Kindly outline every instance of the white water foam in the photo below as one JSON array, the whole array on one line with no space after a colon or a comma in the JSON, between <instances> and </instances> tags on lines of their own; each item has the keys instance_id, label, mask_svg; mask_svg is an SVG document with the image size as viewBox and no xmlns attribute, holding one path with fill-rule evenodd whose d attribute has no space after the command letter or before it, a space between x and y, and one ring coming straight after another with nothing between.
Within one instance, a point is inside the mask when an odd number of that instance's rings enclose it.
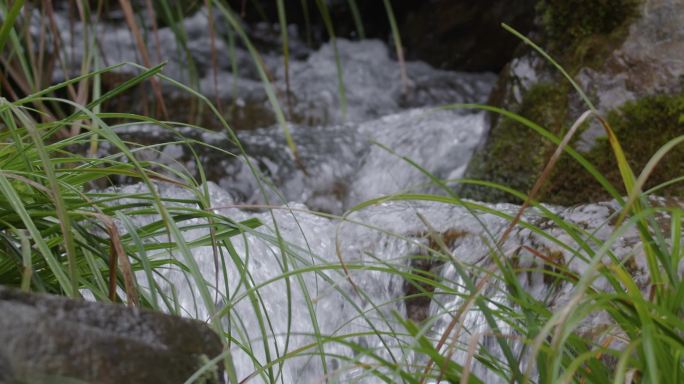
<instances>
[{"instance_id":1,"label":"white water foam","mask_svg":"<svg viewBox=\"0 0 684 384\"><path fill-rule=\"evenodd\" d=\"M229 260L227 292L222 274L218 274L221 297L216 303L219 307L229 305L231 335L244 345L249 345L258 363L236 345L231 349L240 379L252 374L268 361L262 341L263 336L255 308L246 293L248 289L241 277L240 269L248 270L251 286L257 286L259 309L270 320L264 327L270 350L270 359L296 352L299 357L287 360L280 373L286 383L312 383L324 381L323 363L316 354L314 329L318 328L321 335L341 338L323 345L329 376L343 381L363 377L360 382L378 382L356 365L348 364L345 359L355 358L368 364L378 364L371 357L359 355L349 343L364 346L384 358L408 364L423 361L407 349L408 337L379 335L389 331L400 335L406 332L394 314L406 315L404 278L396 271L406 271L413 256L426 253L428 233L446 234L450 231L462 234L449 246L450 255L458 262L447 262L437 270L445 288L436 290L429 314L435 319L427 335L438 339L451 322L451 313L464 303L454 292L463 292L463 281L454 266L461 264L485 268L492 265L489 251L509 222L502 215L514 215L519 207L510 204L483 205L490 213L478 211L475 215L462 206L431 202L390 202L378 204L351 214L344 221L327 219L313 214L303 205L294 203L263 213L246 212L236 207L230 195L212 183L208 188L215 212L237 221L255 217L265 223L256 232L233 238L233 245L245 268L238 268ZM540 260L524 247L559 256L568 268L579 275L586 273L587 261L571 256L578 243L539 211L532 209L524 217L525 221L547 229L548 238L526 229L516 229L501 247L503 254L517 258L520 267L541 268ZM569 208L547 208L567 222L576 224L600 240L605 240L613 230L608 221L617 211L617 203L602 203ZM464 317L463 332L456 340L462 349L472 342L502 357L490 327L475 307ZM180 303L190 316L205 320L210 315L199 301L197 291L182 272L170 270L164 274L177 291ZM550 306L561 308L572 292L568 286L552 288L540 271L520 274L522 286L540 299L548 295ZM611 247L617 258L637 257L637 276L645 269L637 234L630 230ZM202 247L193 250L193 256L199 265L202 276L212 284L216 276L212 248ZM506 304L501 286L494 279L483 294L494 302ZM176 187L161 187L162 195L177 198L193 198L188 192ZM488 383L500 381L480 364L475 363L473 372ZM186 235L188 241L208 234L207 230L191 230ZM452 357L460 363L467 361L467 351L460 349ZM588 327L607 323L604 317L589 319ZM277 240L274 224L287 243L285 251ZM289 288L282 275L292 270L307 271L290 275ZM349 278L339 266L341 259L350 266ZM499 332L514 334L508 326L500 322ZM600 279L593 285L599 289L611 289ZM136 192L141 186L125 187L123 192ZM522 349L522 344L513 342L514 348ZM281 369L280 365L275 365L274 376Z\"/></svg>"}]
</instances>

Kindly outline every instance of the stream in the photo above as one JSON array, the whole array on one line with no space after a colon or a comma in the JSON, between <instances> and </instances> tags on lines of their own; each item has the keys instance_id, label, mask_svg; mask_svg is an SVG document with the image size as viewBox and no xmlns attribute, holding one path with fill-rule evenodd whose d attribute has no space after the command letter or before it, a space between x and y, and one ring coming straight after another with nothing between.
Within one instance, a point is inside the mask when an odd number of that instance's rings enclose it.
<instances>
[{"instance_id":1,"label":"stream","mask_svg":"<svg viewBox=\"0 0 684 384\"><path fill-rule=\"evenodd\" d=\"M434 107L459 103L485 103L497 79L493 73L464 73L439 70L421 62L407 62L408 84L402 84L399 65L383 41L336 41L346 93L346 113L342 113L334 48L330 43L313 50L291 35L290 90L289 127L298 150L300 165L294 160L248 51L217 39L218 65L213 67L205 10L183 21L190 52L197 68L196 84L206 97L234 105L231 117L247 156L232 156L197 145L200 162L205 167L213 211L239 221L257 217L264 225L232 239L239 261L228 262L226 275L215 267L212 247L193 248L193 257L207 282L218 281L219 296L214 304L221 308L229 305L226 323L234 340L231 350L239 380L249 377L269 360L296 352L298 356L274 365L272 373L281 384L335 381L367 383L381 382L367 371L376 368L393 378L393 372L378 365L378 358L406 366L423 363L426 358L410 351L413 340L396 316L429 320L422 325L427 337L437 340L449 327L453 313L463 305L464 281L455 266L466 264L488 269L494 264L489 253L520 207L509 204L452 203L422 200L382 201L338 217L366 200L400 193L449 195L418 167L442 180L461 178L472 154L485 135L485 114L474 109ZM546 236L519 225L500 247L500 253L517 258L520 267L541 268L530 248L552 256L580 275L587 269L586 261L571 255L580 245L549 217L556 215L585 229L587 238L607 239L613 229L608 222L620 208L615 202L528 210L522 219L546 230ZM180 127L174 132L147 123L116 127L122 138L141 143L167 142L182 136L235 154L238 149L225 132ZM473 343L504 359L491 327L474 307L463 318L462 330L450 342L460 344L451 357L460 364L468 361L467 345ZM122 23L100 23L95 31L104 64L140 60L128 28ZM210 316L186 274L169 268L160 283L177 296L184 315L204 320ZM414 268L417 255L429 260L420 268L429 269L442 282L428 302L417 303L404 298L410 285L400 273ZM193 82L185 70L188 65L170 27L159 29L160 58L168 61L163 73L180 81ZM521 286L560 309L570 299L570 287L550 284L540 271L519 274ZM172 143L157 151L138 151L139 157L198 174L190 148ZM76 70L85 52L75 43L83 40L84 28L57 14L66 48L66 67ZM282 56L277 49L262 54L284 106L287 93ZM505 286L494 278L482 291L490 305L516 306L505 299ZM620 257L636 251L639 236L629 231L614 244L612 251ZM192 198L189 191L170 185L158 185L163 197ZM431 261L435 236L442 239L450 260ZM486 383L500 380L476 360L472 371ZM277 45L277 34L270 25L254 26L253 35L263 29L264 41ZM117 191L133 193L145 188L122 179ZM166 84L163 89L168 98L183 103L182 93ZM186 231L188 241L207 235L206 229ZM584 326L590 328L608 320L598 315ZM244 205L269 205L273 210L244 209ZM515 334L506 323L500 323L498 333ZM260 170L259 178L250 171L248 161ZM342 260L350 266L348 273L338 266ZM300 271L285 279L279 277L295 269ZM135 73L128 65L116 72ZM103 155L112 153L106 145L99 149ZM155 220L141 217L137 226ZM519 354L523 343L511 342ZM247 274L241 274L235 264L240 262ZM457 183L448 180L444 186L453 188ZM593 284L602 289L605 282L598 280ZM150 283L140 274L141 286ZM315 340L327 340L320 348Z\"/></svg>"}]
</instances>

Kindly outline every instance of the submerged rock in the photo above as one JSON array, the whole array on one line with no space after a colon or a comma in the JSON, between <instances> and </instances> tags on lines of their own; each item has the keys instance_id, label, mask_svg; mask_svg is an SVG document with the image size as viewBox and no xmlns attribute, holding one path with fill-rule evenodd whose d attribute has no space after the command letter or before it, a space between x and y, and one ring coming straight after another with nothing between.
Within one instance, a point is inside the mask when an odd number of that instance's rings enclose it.
<instances>
[{"instance_id":1,"label":"submerged rock","mask_svg":"<svg viewBox=\"0 0 684 384\"><path fill-rule=\"evenodd\" d=\"M450 179L460 177L483 132L483 114L452 110L413 109L360 123L313 127L290 124L289 128L297 147L298 159L293 158L279 126L248 131L238 132L237 136L247 156L243 155L239 147L225 134L188 127L173 130L151 125L132 125L117 127L116 131L124 140L142 145L161 144L157 147L135 151L138 160L162 164L200 180L199 166L203 168L205 177L231 192L237 201L262 204L281 204L291 201L306 203L310 209L339 214L353 205L388 194L404 192L436 192L440 189L409 160L439 178ZM109 144L103 143L100 148L100 155L104 156L119 152ZM130 178L116 181L121 184L130 183ZM155 170L174 176L160 168Z\"/></svg>"},{"instance_id":2,"label":"submerged rock","mask_svg":"<svg viewBox=\"0 0 684 384\"><path fill-rule=\"evenodd\" d=\"M196 321L179 318L144 310L126 308L122 306L73 300L57 296L23 293L0 286L0 383L53 383L58 382L113 383L182 383L207 362L222 353L222 345L217 335L204 325ZM204 383L223 383L223 373L216 369L203 376Z\"/></svg>"},{"instance_id":3,"label":"submerged rock","mask_svg":"<svg viewBox=\"0 0 684 384\"><path fill-rule=\"evenodd\" d=\"M684 60L679 53L684 50L684 3L677 0L622 0L600 1L586 0L569 2L546 0L538 8L538 18L542 32L535 38L573 77L615 132L634 171L638 173L658 148L684 131L681 117L684 113ZM495 105L516 113L540 125L555 135L562 137L582 113L589 108L560 72L530 48L522 48L518 57L506 67L490 100ZM466 172L467 177L497 182L527 193L557 146L529 127L492 113L488 121L489 134L476 153ZM542 200L565 205L610 198L610 194L577 162L565 153L547 182ZM570 145L594 165L621 194L623 184L603 127L595 120L582 126ZM681 175L681 168L684 163L684 150L676 148L656 168L646 187L652 187ZM467 186L460 191L466 196L488 201L515 201L513 197L503 192L476 186ZM679 183L662 191L665 195L682 195L684 188Z\"/></svg>"}]
</instances>

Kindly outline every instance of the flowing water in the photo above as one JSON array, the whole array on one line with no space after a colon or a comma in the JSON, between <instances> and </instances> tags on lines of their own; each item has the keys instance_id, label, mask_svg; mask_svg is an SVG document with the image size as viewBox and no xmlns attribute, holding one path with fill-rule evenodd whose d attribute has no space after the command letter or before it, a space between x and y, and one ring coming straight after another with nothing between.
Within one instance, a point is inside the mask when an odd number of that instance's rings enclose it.
<instances>
[{"instance_id":1,"label":"flowing water","mask_svg":"<svg viewBox=\"0 0 684 384\"><path fill-rule=\"evenodd\" d=\"M443 193L417 165L440 179L459 178L484 133L485 119L481 112L457 109L428 109L446 103L484 103L497 78L491 74L472 74L442 71L419 62L407 63L410 85L400 83L399 66L381 41L337 41L346 93L346 112L343 111L333 48L329 43L314 51L293 39L293 60L290 64L290 127L301 158L297 165L287 147L281 126L271 125L237 132L248 156L231 156L215 151L200 151L200 159L207 172L212 209L237 221L258 217L265 225L232 240L238 258L228 262L226 274L216 268L211 247L193 249L193 256L208 283L217 280L220 293L215 303L229 314L225 323L235 341L231 349L240 380L277 357L297 355L260 372L284 383L321 383L327 379L358 382L377 382L356 361L367 363L366 368L378 367L378 358L408 366L425 360L410 351L412 340L397 317L415 316L411 311L424 311L430 321L424 325L427 336L437 338L449 328L452 312L463 304L464 280L455 266L466 264L488 269L492 264L489 255L518 206L485 204L475 210L460 205L425 201L382 201L339 218L322 216L311 211L320 211L338 215L366 200L397 193ZM197 64L200 91L223 100L267 115L272 111L248 52L218 39L218 73L212 69L205 11L184 20L190 52ZM587 263L571 254L580 246L540 210L530 210L523 219L548 231L546 237L521 226L501 246L500 253L517 258L519 265L533 268L538 260L529 249L552 255L581 275ZM431 301L417 306L405 298L409 285L400 272L411 269L417 256L433 257L435 236L443 240L447 261L428 263L441 282ZM613 228L607 223L618 207L613 202L569 208L548 207L548 211L582 227L599 239L606 239ZM96 32L104 62L139 61L126 25L101 23ZM495 339L476 307L464 317L463 331L453 340L465 348L470 342L488 349L496 356L502 356ZM206 319L209 314L186 274L169 269L165 274L187 316ZM521 284L538 298L549 297L550 305L560 308L569 296L568 287L552 288L539 271L520 275ZM190 82L172 30L163 27L159 32L161 57L169 60L164 73ZM191 153L182 145L169 145L156 152L139 153L143 157L196 173ZM172 140L175 134L148 124L116 128L123 137L145 143ZM238 151L226 134L185 127L176 132L227 151ZM281 95L286 93L281 55L265 53L263 58ZM612 250L620 256L635 252L635 233L628 233L617 241ZM494 281L483 290L492 305L505 303L504 287ZM173 186L159 186L166 197L192 198L188 191ZM83 38L83 28L68 28L64 19L64 42ZM486 382L497 381L477 362L473 371ZM244 204L266 204L277 207L267 211L239 209ZM70 47L66 56L76 64L84 52ZM452 358L462 363L469 359L467 350L459 349ZM197 229L186 232L188 240L207 235L206 230ZM246 165L250 160L263 174L257 178ZM141 185L120 187L125 193L143 190ZM513 332L501 322L499 332ZM340 266L341 260L350 267L347 273ZM178 91L167 89L171 98Z\"/></svg>"},{"instance_id":2,"label":"flowing water","mask_svg":"<svg viewBox=\"0 0 684 384\"><path fill-rule=\"evenodd\" d=\"M407 316L407 285L399 271L407 271L416 255L430 255L430 231L442 237L449 248L448 255L458 262L447 262L436 270L443 288L438 288L428 309L427 335L438 338L451 323L451 314L465 303L459 294L467 295L462 278L455 266L462 264L485 268L492 267L491 248L510 221L503 216L514 215L518 207L510 204L486 205L492 212L473 211L453 204L413 201L380 203L348 215L344 220L333 220L315 215L304 204L292 203L269 212L255 213L239 209L231 195L215 184L209 184L214 211L238 221L256 217L265 224L254 232L232 239L247 275L241 275L234 263L229 262L226 276L220 271L218 277L222 298L218 301L219 307L229 301L230 329L236 340L252 348L249 355L235 346L232 351L239 377L245 378L257 369L253 356L262 364L268 361L262 339L266 337L271 358L304 349L302 356L288 360L280 373L285 383L320 382L325 376L321 359L316 353L316 334L339 338L324 344L328 374L343 381L364 377L363 370L345 360L354 358L375 367L379 358L406 364L424 361L410 352L410 337L397 336L407 333L395 315ZM524 220L548 231L545 237L526 229L517 229L501 247L504 254L516 257L520 267L538 271L520 274L521 285L539 299L547 298L552 308L562 308L571 292L568 287L555 285L545 280L538 258L529 249L555 256L573 272L582 275L588 266L581 258L568 256L580 246L541 211L530 210ZM606 223L619 207L614 202L569 208L549 208L565 221L587 229L600 241L609 238L612 228ZM475 307L464 318L463 331L454 342L463 347L474 341L504 359L489 326ZM186 275L177 271L167 271L166 278L178 291L178 297L188 316L204 319L209 316ZM192 250L203 276L211 283L217 278L212 248L205 247ZM638 234L628 233L617 241L612 249L619 257L638 251ZM495 280L482 292L492 303L513 306L505 300L505 288ZM163 196L192 199L191 193L176 187L161 187ZM499 382L478 363L473 370L486 382ZM461 363L467 361L468 351L458 349L452 358ZM259 284L257 305L249 299L249 288ZM187 231L188 241L208 234L206 230ZM588 329L608 322L597 316L584 325ZM511 335L515 333L504 323L500 323L498 331ZM145 189L139 185L124 187L123 192L135 192ZM351 267L348 276L339 266L341 259ZM280 277L288 271L298 271L288 280ZM259 314L268 318L268 324L261 328ZM600 279L595 288L609 289ZM287 245L278 242L276 227ZM518 353L523 344L512 342ZM378 356L363 356L369 349ZM364 378L361 382L377 382L371 378ZM364 347L363 353L350 344Z\"/></svg>"}]
</instances>

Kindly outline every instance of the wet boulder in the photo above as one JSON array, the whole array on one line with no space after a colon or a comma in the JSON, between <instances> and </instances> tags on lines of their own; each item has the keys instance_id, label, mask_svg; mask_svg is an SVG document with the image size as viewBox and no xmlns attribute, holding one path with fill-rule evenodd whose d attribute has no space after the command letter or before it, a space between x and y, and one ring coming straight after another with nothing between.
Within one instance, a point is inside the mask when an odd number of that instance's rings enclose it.
<instances>
[{"instance_id":1,"label":"wet boulder","mask_svg":"<svg viewBox=\"0 0 684 384\"><path fill-rule=\"evenodd\" d=\"M618 137L632 168L638 174L658 148L684 131L684 60L680 54L684 49L684 3L678 0L579 0L567 1L543 0L537 7L538 33L531 37L559 62L578 84ZM557 137L563 136L589 106L557 69L528 46L518 48L517 57L506 66L490 99L491 104L518 114L538 124ZM494 113L488 118L488 132L468 167L466 177L497 182L525 193L529 191L557 146L529 127ZM566 205L608 199L611 194L582 166L566 152L560 159L542 190L542 201ZM613 194L626 194L604 127L595 120L583 124L569 145L596 167L596 171L614 186ZM684 158L684 149L674 148L655 169L646 186L650 188L680 176ZM461 193L465 196L487 201L516 201L510 194L478 186L462 186ZM660 190L661 194L675 196L684 194L684 187L676 184Z\"/></svg>"},{"instance_id":2,"label":"wet boulder","mask_svg":"<svg viewBox=\"0 0 684 384\"><path fill-rule=\"evenodd\" d=\"M178 383L183 382L210 360L223 352L219 337L202 323L144 310L126 308L122 306L73 300L57 296L24 293L0 286L0 362L0 382L52 383L57 382L116 383ZM209 383L223 383L222 372L210 369L200 382Z\"/></svg>"}]
</instances>

